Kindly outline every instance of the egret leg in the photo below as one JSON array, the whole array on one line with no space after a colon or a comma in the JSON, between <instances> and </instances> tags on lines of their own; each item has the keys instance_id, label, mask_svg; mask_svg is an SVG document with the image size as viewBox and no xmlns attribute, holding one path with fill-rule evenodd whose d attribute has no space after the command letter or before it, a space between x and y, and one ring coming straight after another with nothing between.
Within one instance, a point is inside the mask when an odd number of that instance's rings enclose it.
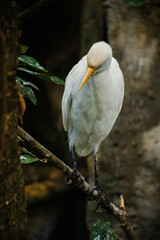
<instances>
[{"instance_id":1,"label":"egret leg","mask_svg":"<svg viewBox=\"0 0 160 240\"><path fill-rule=\"evenodd\" d=\"M99 196L101 193L100 185L98 179L98 173L97 158L96 153L93 153L94 166L95 176L95 186L93 187L92 188L89 192L88 194L88 198L91 202L92 200L93 202L94 198L92 195L93 191L96 190L98 191L98 195L97 198L98 200ZM97 201L97 206L95 212L97 209L99 204Z\"/></svg>"},{"instance_id":2,"label":"egret leg","mask_svg":"<svg viewBox=\"0 0 160 240\"><path fill-rule=\"evenodd\" d=\"M101 202L101 195L102 193L105 197L105 194L101 189L98 178L98 169L97 158L96 153L93 153L94 166L95 174L95 186L89 191L88 195L88 199L91 201L95 200L97 201L96 208L91 212L93 213L97 211L99 206ZM98 191L98 196L96 198L92 196L94 195L92 195L95 189L96 190ZM109 206L110 202L106 196L106 198Z\"/></svg>"},{"instance_id":3,"label":"egret leg","mask_svg":"<svg viewBox=\"0 0 160 240\"><path fill-rule=\"evenodd\" d=\"M98 178L98 172L97 159L96 153L93 153L94 164L95 176L95 184L96 188L100 190L100 186Z\"/></svg>"},{"instance_id":4,"label":"egret leg","mask_svg":"<svg viewBox=\"0 0 160 240\"><path fill-rule=\"evenodd\" d=\"M73 147L72 150L72 156L73 166L73 170L78 171L77 160L75 151L75 147Z\"/></svg>"},{"instance_id":5,"label":"egret leg","mask_svg":"<svg viewBox=\"0 0 160 240\"><path fill-rule=\"evenodd\" d=\"M83 183L85 180L81 173L78 170L77 161L75 149L73 146L72 151L72 155L73 167L73 171L72 173L67 180L67 182L66 183L72 186L77 185L79 186L77 187L81 187Z\"/></svg>"}]
</instances>

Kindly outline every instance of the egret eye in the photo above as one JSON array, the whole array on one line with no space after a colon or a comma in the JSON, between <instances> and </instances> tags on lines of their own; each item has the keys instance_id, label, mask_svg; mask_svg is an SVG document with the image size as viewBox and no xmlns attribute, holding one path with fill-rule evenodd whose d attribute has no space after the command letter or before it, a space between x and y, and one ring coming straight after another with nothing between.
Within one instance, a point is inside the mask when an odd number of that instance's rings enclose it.
<instances>
[{"instance_id":1,"label":"egret eye","mask_svg":"<svg viewBox=\"0 0 160 240\"><path fill-rule=\"evenodd\" d=\"M98 66L96 66L95 69L96 70L100 68L102 66L100 65Z\"/></svg>"},{"instance_id":2,"label":"egret eye","mask_svg":"<svg viewBox=\"0 0 160 240\"><path fill-rule=\"evenodd\" d=\"M99 66L88 66L91 68L95 70L95 71L99 69L101 66L102 65L97 65Z\"/></svg>"}]
</instances>

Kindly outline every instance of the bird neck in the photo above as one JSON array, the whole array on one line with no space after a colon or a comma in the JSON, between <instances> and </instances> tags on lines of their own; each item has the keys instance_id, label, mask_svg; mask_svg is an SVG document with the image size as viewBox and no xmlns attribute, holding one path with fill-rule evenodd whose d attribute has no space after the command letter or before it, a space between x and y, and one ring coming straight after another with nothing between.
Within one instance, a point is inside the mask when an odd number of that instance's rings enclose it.
<instances>
[{"instance_id":1,"label":"bird neck","mask_svg":"<svg viewBox=\"0 0 160 240\"><path fill-rule=\"evenodd\" d=\"M109 58L108 56L108 58L104 64L105 66L104 67L106 70L110 68L112 57L111 55Z\"/></svg>"},{"instance_id":2,"label":"bird neck","mask_svg":"<svg viewBox=\"0 0 160 240\"><path fill-rule=\"evenodd\" d=\"M103 64L98 70L97 73L99 73L105 71L109 71L109 69L111 64L112 56L109 56L105 62Z\"/></svg>"}]
</instances>

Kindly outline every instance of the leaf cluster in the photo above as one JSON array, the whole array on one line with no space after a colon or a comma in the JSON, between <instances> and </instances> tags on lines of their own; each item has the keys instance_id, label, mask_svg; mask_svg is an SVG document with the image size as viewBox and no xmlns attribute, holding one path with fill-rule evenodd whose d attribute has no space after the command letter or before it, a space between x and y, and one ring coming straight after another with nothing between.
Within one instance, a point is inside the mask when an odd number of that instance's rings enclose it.
<instances>
[{"instance_id":1,"label":"leaf cluster","mask_svg":"<svg viewBox=\"0 0 160 240\"><path fill-rule=\"evenodd\" d=\"M64 84L64 81L58 77L52 76L49 75L47 70L39 64L39 62L32 57L30 56L25 55L26 51L28 50L28 47L26 45L22 45L21 48L21 54L18 58L18 73L16 79L17 84L20 86L21 92L24 97L28 99L35 105L36 105L37 101L37 99L33 90L38 90L37 86L27 79L31 78L30 77L30 76L43 80L48 80L53 82L57 84ZM27 76L21 73L25 73L29 76Z\"/></svg>"},{"instance_id":2,"label":"leaf cluster","mask_svg":"<svg viewBox=\"0 0 160 240\"><path fill-rule=\"evenodd\" d=\"M28 50L28 46L22 44L21 49L21 53L19 57L18 55L18 72L16 78L16 82L20 87L20 91L23 96L28 99L35 105L36 105L37 101L36 94L35 96L34 90L39 90L37 86L31 81L30 82L30 78L33 79L33 77L37 79L46 80L51 81L57 84L64 84L63 80L57 77L49 75L47 70L43 67L40 64L37 60L30 56L25 55L26 51ZM20 156L20 160L22 164L27 164L35 162L40 160L34 155L26 149L22 147L22 152L25 153Z\"/></svg>"}]
</instances>

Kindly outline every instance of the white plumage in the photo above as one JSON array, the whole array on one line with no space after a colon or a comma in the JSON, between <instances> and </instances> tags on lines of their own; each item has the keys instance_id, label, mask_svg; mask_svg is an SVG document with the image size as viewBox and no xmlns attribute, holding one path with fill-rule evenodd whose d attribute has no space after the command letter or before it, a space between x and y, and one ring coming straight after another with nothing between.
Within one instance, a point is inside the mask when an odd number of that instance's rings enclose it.
<instances>
[{"instance_id":1,"label":"white plumage","mask_svg":"<svg viewBox=\"0 0 160 240\"><path fill-rule=\"evenodd\" d=\"M66 78L65 89L62 101L62 110L64 130L68 132L69 145L70 149L75 148L76 153L80 156L86 156L92 153L96 153L98 150L101 142L108 136L118 116L121 109L124 95L124 82L123 75L115 58L112 57L112 51L110 46L102 41L94 44L89 51L87 55L82 58L71 70ZM81 84L84 78L86 83ZM86 76L86 71L89 66L89 69Z\"/></svg>"}]
</instances>

